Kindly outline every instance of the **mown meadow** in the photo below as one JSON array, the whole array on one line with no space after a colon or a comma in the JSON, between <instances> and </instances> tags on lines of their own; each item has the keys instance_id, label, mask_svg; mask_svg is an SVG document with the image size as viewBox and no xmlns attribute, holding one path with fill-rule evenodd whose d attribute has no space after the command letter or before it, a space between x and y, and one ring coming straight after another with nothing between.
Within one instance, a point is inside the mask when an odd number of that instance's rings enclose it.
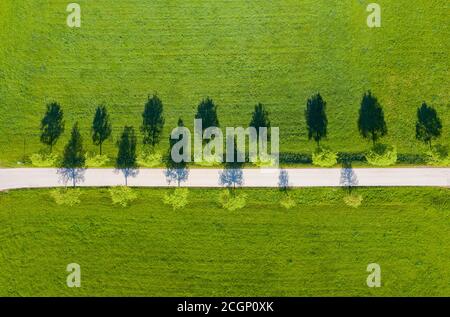
<instances>
[{"instance_id":1,"label":"mown meadow","mask_svg":"<svg viewBox=\"0 0 450 317\"><path fill-rule=\"evenodd\" d=\"M143 108L148 96L156 92L164 102L167 137L180 116L191 129L197 104L208 95L219 107L220 126L248 126L254 106L260 101L269 109L272 126L280 126L281 151L287 153L311 153L316 145L308 141L304 118L306 99L319 91L326 101L329 124L328 138L322 143L336 151L359 152L369 149L370 143L359 136L356 123L362 95L370 89L384 106L389 135L382 141L397 146L399 154L421 154L428 147L414 139L416 111L424 101L436 108L443 122L442 142L446 143L450 135L449 86L449 2L444 0L391 1L379 0L382 10L382 28L370 29L366 24L368 0L327 1L323 0L237 1L214 0L94 1L79 0L82 10L82 28L69 28L66 24L66 0L44 1L2 0L0 8L0 166L11 166L43 148L39 141L39 124L47 103L57 100L65 110L66 132L55 148L60 152L69 135L69 128L78 120L92 152L97 148L89 142L89 131L96 105L105 104L110 111L114 129L113 138L105 144L105 153L115 156L115 141L124 125L140 126ZM162 148L167 147L167 138L163 138Z\"/></svg>"},{"instance_id":2,"label":"mown meadow","mask_svg":"<svg viewBox=\"0 0 450 317\"><path fill-rule=\"evenodd\" d=\"M113 206L107 189L81 189L80 203L71 207L57 205L48 190L20 190L0 193L0 296L269 296L450 296L450 260L449 189L421 188L376 188L355 190L364 200L358 209L343 204L344 189L294 189L290 193L297 205L290 209L282 208L279 203L284 194L277 190L238 189L247 195L247 206L237 211L222 210L218 202L219 190L189 190L188 205L176 211L161 202L169 189L133 189L138 198L127 207ZM66 283L66 267L70 262L81 265L81 288L67 288ZM381 267L382 287L369 289L366 284L368 263L378 263Z\"/></svg>"}]
</instances>

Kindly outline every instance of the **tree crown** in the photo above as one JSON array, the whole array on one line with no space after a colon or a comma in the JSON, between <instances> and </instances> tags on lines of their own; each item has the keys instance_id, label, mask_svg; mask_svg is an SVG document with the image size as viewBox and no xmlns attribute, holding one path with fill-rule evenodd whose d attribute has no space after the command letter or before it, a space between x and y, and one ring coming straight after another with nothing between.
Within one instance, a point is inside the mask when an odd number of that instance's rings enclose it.
<instances>
[{"instance_id":1,"label":"tree crown","mask_svg":"<svg viewBox=\"0 0 450 317\"><path fill-rule=\"evenodd\" d=\"M416 138L425 143L430 143L434 139L438 138L441 134L442 128L442 124L440 119L437 114L436 110L433 107L429 106L424 102L421 107L417 111L416 136Z\"/></svg>"},{"instance_id":2,"label":"tree crown","mask_svg":"<svg viewBox=\"0 0 450 317\"><path fill-rule=\"evenodd\" d=\"M117 145L118 147L118 154L116 160L116 168L121 169L136 168L137 166L136 149L136 145L137 141L135 133L134 128L129 126L125 126L119 140Z\"/></svg>"},{"instance_id":3,"label":"tree crown","mask_svg":"<svg viewBox=\"0 0 450 317\"><path fill-rule=\"evenodd\" d=\"M79 130L78 123L76 123L73 127L71 132L71 136L64 150L62 162L62 168L80 168L84 167L85 163L85 152L83 148L83 144L82 137Z\"/></svg>"},{"instance_id":4,"label":"tree crown","mask_svg":"<svg viewBox=\"0 0 450 317\"><path fill-rule=\"evenodd\" d=\"M178 163L174 162L171 155L172 147L183 138L180 135L178 139L172 139L171 134L169 137L169 148L167 153L166 166L168 169L172 169L185 168L187 164L183 161ZM182 119L180 118L179 117L177 124L178 128L180 128L184 127L184 123ZM182 155L184 150L180 150L180 154Z\"/></svg>"},{"instance_id":5,"label":"tree crown","mask_svg":"<svg viewBox=\"0 0 450 317\"><path fill-rule=\"evenodd\" d=\"M364 94L359 112L358 127L361 134L364 138L371 138L374 143L380 138L387 134L387 126L384 117L384 112L377 98L370 92Z\"/></svg>"},{"instance_id":6,"label":"tree crown","mask_svg":"<svg viewBox=\"0 0 450 317\"><path fill-rule=\"evenodd\" d=\"M313 139L318 142L327 135L327 126L328 122L326 114L326 103L323 99L319 92L318 94L311 97L307 102L307 106L305 111L305 115L308 133L309 140Z\"/></svg>"},{"instance_id":7,"label":"tree crown","mask_svg":"<svg viewBox=\"0 0 450 317\"><path fill-rule=\"evenodd\" d=\"M268 135L270 132L270 128L271 124L269 118L269 113L261 103L259 103L259 104L255 106L254 112L253 112L251 121L249 125L250 127L254 127L259 135L259 128L263 128L266 127L267 129Z\"/></svg>"},{"instance_id":8,"label":"tree crown","mask_svg":"<svg viewBox=\"0 0 450 317\"><path fill-rule=\"evenodd\" d=\"M163 116L163 104L160 98L155 94L151 98L150 96L145 106L144 111L142 115L142 123L141 130L144 135L143 142L145 144L150 144L154 146L159 143L161 134L164 126L165 120Z\"/></svg>"},{"instance_id":9,"label":"tree crown","mask_svg":"<svg viewBox=\"0 0 450 317\"><path fill-rule=\"evenodd\" d=\"M214 103L213 100L208 97L206 99L202 100L200 104L198 105L197 112L195 116L196 119L202 119L202 127L203 131L208 128L211 127L219 127L219 121L217 115L217 107Z\"/></svg>"},{"instance_id":10,"label":"tree crown","mask_svg":"<svg viewBox=\"0 0 450 317\"><path fill-rule=\"evenodd\" d=\"M56 144L57 140L64 131L65 123L63 119L63 111L58 103L54 102L47 105L46 113L41 121L41 142L52 147L52 146Z\"/></svg>"},{"instance_id":11,"label":"tree crown","mask_svg":"<svg viewBox=\"0 0 450 317\"><path fill-rule=\"evenodd\" d=\"M93 121L92 126L92 140L95 145L100 145L106 140L110 137L112 130L111 124L109 119L109 115L105 106L102 105L97 107Z\"/></svg>"}]
</instances>

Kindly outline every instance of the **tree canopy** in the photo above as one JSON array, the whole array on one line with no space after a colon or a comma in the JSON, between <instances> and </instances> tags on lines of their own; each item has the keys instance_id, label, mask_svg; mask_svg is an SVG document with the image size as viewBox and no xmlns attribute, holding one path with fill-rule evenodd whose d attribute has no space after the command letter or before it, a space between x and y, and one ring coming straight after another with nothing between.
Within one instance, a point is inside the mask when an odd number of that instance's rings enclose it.
<instances>
[{"instance_id":1,"label":"tree canopy","mask_svg":"<svg viewBox=\"0 0 450 317\"><path fill-rule=\"evenodd\" d=\"M181 134L178 139L172 139L171 135L170 137L169 135L169 147L167 157L167 164L166 164L168 168L183 168L186 166L186 162L182 161L178 163L174 161L171 154L173 146L177 143L182 139L182 138ZM184 127L184 123L182 119L180 117L177 124L178 129ZM182 156L183 154L183 149L181 149L179 154Z\"/></svg>"},{"instance_id":2,"label":"tree canopy","mask_svg":"<svg viewBox=\"0 0 450 317\"><path fill-rule=\"evenodd\" d=\"M257 132L258 137L259 135L259 129L262 128L267 128L267 133L269 138L270 136L270 130L271 124L269 118L269 113L261 103L259 103L259 104L255 106L254 112L253 112L251 121L249 125L250 127L254 127Z\"/></svg>"},{"instance_id":3,"label":"tree canopy","mask_svg":"<svg viewBox=\"0 0 450 317\"><path fill-rule=\"evenodd\" d=\"M112 130L111 124L109 119L109 115L105 106L101 106L97 107L95 115L93 120L92 127L92 137L93 143L99 147L100 155L102 155L102 146L103 142L109 138L111 134Z\"/></svg>"},{"instance_id":4,"label":"tree canopy","mask_svg":"<svg viewBox=\"0 0 450 317\"><path fill-rule=\"evenodd\" d=\"M371 91L364 94L359 112L358 127L361 134L364 138L370 138L374 144L380 138L386 135L388 131L386 123L384 117L384 112L381 106L376 97L372 95Z\"/></svg>"},{"instance_id":5,"label":"tree canopy","mask_svg":"<svg viewBox=\"0 0 450 317\"><path fill-rule=\"evenodd\" d=\"M189 176L189 170L185 161L175 162L172 158L171 152L172 148L176 143L180 141L182 137L180 135L179 139L173 139L169 136L169 144L170 144L166 161L166 169L165 173L168 183L175 182L180 186L182 182L186 181ZM184 127L184 121L179 117L178 124L178 128ZM179 155L183 155L182 149Z\"/></svg>"},{"instance_id":6,"label":"tree canopy","mask_svg":"<svg viewBox=\"0 0 450 317\"><path fill-rule=\"evenodd\" d=\"M311 97L307 102L307 106L305 112L305 116L307 127L309 140L314 139L319 147L321 139L327 136L327 126L328 122L326 114L326 103L323 99L320 94L318 94Z\"/></svg>"},{"instance_id":7,"label":"tree canopy","mask_svg":"<svg viewBox=\"0 0 450 317\"><path fill-rule=\"evenodd\" d=\"M442 128L442 124L440 119L438 116L436 111L433 107L429 106L424 102L421 107L417 111L416 135L416 139L428 144L431 149L431 144L432 140L439 138L441 134Z\"/></svg>"},{"instance_id":8,"label":"tree canopy","mask_svg":"<svg viewBox=\"0 0 450 317\"><path fill-rule=\"evenodd\" d=\"M217 107L214 103L209 97L201 101L197 108L197 112L195 116L196 119L202 119L202 129L203 131L208 128L211 127L219 127L219 121L217 115Z\"/></svg>"},{"instance_id":9,"label":"tree canopy","mask_svg":"<svg viewBox=\"0 0 450 317\"><path fill-rule=\"evenodd\" d=\"M47 105L46 113L41 121L41 134L40 138L41 142L49 146L50 146L50 151L52 151L53 147L56 143L58 139L64 131L65 123L63 119L63 112L60 105L54 102Z\"/></svg>"},{"instance_id":10,"label":"tree canopy","mask_svg":"<svg viewBox=\"0 0 450 317\"><path fill-rule=\"evenodd\" d=\"M145 106L144 111L142 115L143 122L142 120L141 132L144 134L143 139L143 143L146 145L150 145L153 147L160 142L160 138L162 133L165 121L163 114L163 103L156 94L149 98Z\"/></svg>"},{"instance_id":11,"label":"tree canopy","mask_svg":"<svg viewBox=\"0 0 450 317\"><path fill-rule=\"evenodd\" d=\"M83 142L82 137L79 130L78 123L75 123L72 129L70 138L64 149L63 157L62 162L62 166L66 168L79 168L84 167L85 161L85 152L83 148Z\"/></svg>"},{"instance_id":12,"label":"tree canopy","mask_svg":"<svg viewBox=\"0 0 450 317\"><path fill-rule=\"evenodd\" d=\"M127 186L127 181L128 177L134 175L138 167L137 162L136 148L137 140L135 133L134 128L129 126L125 126L119 140L117 144L118 148L118 154L116 160L116 168L122 171L124 175L126 184Z\"/></svg>"},{"instance_id":13,"label":"tree canopy","mask_svg":"<svg viewBox=\"0 0 450 317\"><path fill-rule=\"evenodd\" d=\"M75 188L76 183L82 176L82 170L85 165L85 152L83 148L83 142L82 137L79 130L78 123L75 123L72 129L70 138L64 149L63 156L61 164L60 174L67 180L71 179Z\"/></svg>"}]
</instances>

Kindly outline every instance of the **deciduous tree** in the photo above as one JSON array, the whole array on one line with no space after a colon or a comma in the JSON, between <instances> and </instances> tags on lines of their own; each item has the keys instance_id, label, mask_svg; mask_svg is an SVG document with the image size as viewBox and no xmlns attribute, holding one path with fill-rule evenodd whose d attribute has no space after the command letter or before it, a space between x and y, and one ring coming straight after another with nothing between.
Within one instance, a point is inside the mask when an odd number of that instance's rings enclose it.
<instances>
[{"instance_id":1,"label":"deciduous tree","mask_svg":"<svg viewBox=\"0 0 450 317\"><path fill-rule=\"evenodd\" d=\"M388 131L386 123L384 117L384 112L380 104L375 96L374 97L370 91L364 94L359 112L358 127L361 134L364 138L370 138L374 145L377 140L382 137L386 135Z\"/></svg>"},{"instance_id":2,"label":"deciduous tree","mask_svg":"<svg viewBox=\"0 0 450 317\"><path fill-rule=\"evenodd\" d=\"M64 149L64 151L60 169L59 172L65 181L71 180L73 184L73 187L75 187L77 182L81 181L83 178L84 169L85 165L85 152L83 148L83 141L79 129L77 122L73 127L70 138Z\"/></svg>"},{"instance_id":3,"label":"deciduous tree","mask_svg":"<svg viewBox=\"0 0 450 317\"><path fill-rule=\"evenodd\" d=\"M142 122L141 131L143 134L143 143L146 145L150 145L153 147L159 143L161 134L164 126L165 120L163 116L163 103L156 94L149 98L145 106L144 111L142 115L143 120Z\"/></svg>"},{"instance_id":4,"label":"deciduous tree","mask_svg":"<svg viewBox=\"0 0 450 317\"><path fill-rule=\"evenodd\" d=\"M97 107L95 115L93 120L92 127L92 137L93 143L99 147L99 152L102 156L102 146L103 142L109 138L111 134L112 129L111 124L109 119L109 115L105 106L101 106Z\"/></svg>"},{"instance_id":5,"label":"deciduous tree","mask_svg":"<svg viewBox=\"0 0 450 317\"><path fill-rule=\"evenodd\" d=\"M203 131L208 128L211 127L219 127L219 121L217 115L217 107L214 103L209 97L201 101L197 108L197 112L195 116L196 119L201 119L202 121L202 129Z\"/></svg>"},{"instance_id":6,"label":"deciduous tree","mask_svg":"<svg viewBox=\"0 0 450 317\"><path fill-rule=\"evenodd\" d=\"M50 152L52 152L53 147L56 143L58 139L64 131L65 123L63 119L63 112L60 105L54 102L47 105L47 109L45 114L41 122L41 134L40 138L41 142L49 146L50 146Z\"/></svg>"},{"instance_id":7,"label":"deciduous tree","mask_svg":"<svg viewBox=\"0 0 450 317\"><path fill-rule=\"evenodd\" d=\"M186 162L184 161L179 162L175 162L172 157L171 152L173 145L180 141L182 137L180 135L179 139L173 139L169 136L169 144L170 144L168 153L166 161L166 170L165 172L166 178L169 184L173 182L177 183L178 187L180 187L182 182L184 182L188 179L189 175L189 170ZM181 117L178 121L178 128L184 127L184 123ZM180 155L183 156L183 150L180 150Z\"/></svg>"},{"instance_id":8,"label":"deciduous tree","mask_svg":"<svg viewBox=\"0 0 450 317\"><path fill-rule=\"evenodd\" d=\"M259 103L259 104L255 106L254 112L253 112L251 121L249 125L250 127L254 127L256 130L259 137L259 129L262 128L267 128L268 137L270 137L270 130L271 124L269 118L269 113L261 103Z\"/></svg>"},{"instance_id":9,"label":"deciduous tree","mask_svg":"<svg viewBox=\"0 0 450 317\"><path fill-rule=\"evenodd\" d=\"M429 106L424 102L421 107L417 111L416 135L416 139L428 144L431 148L432 144L432 140L439 138L441 134L442 128L442 124L440 119L438 116L436 111L433 107Z\"/></svg>"},{"instance_id":10,"label":"deciduous tree","mask_svg":"<svg viewBox=\"0 0 450 317\"><path fill-rule=\"evenodd\" d=\"M118 148L118 154L116 160L116 169L121 170L125 178L125 185L128 185L127 181L129 176L133 177L137 174L138 170L137 162L136 147L137 141L135 133L134 128L129 126L125 126L119 140L117 144Z\"/></svg>"},{"instance_id":11,"label":"deciduous tree","mask_svg":"<svg viewBox=\"0 0 450 317\"><path fill-rule=\"evenodd\" d=\"M305 113L306 122L308 131L308 136L309 140L314 139L319 148L321 139L327 136L327 126L328 122L326 114L326 103L320 94L317 94L308 99L306 108Z\"/></svg>"}]
</instances>

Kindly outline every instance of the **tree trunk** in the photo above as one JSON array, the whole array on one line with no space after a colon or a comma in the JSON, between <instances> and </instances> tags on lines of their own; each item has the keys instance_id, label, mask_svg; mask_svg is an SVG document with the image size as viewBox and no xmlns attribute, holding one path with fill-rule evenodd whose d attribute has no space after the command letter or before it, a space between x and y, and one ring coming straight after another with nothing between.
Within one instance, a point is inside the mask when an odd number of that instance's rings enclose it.
<instances>
[{"instance_id":1,"label":"tree trunk","mask_svg":"<svg viewBox=\"0 0 450 317\"><path fill-rule=\"evenodd\" d=\"M100 157L102 154L102 142L101 141L99 145Z\"/></svg>"},{"instance_id":2,"label":"tree trunk","mask_svg":"<svg viewBox=\"0 0 450 317\"><path fill-rule=\"evenodd\" d=\"M125 176L125 186L127 187L128 186L127 181L127 176Z\"/></svg>"}]
</instances>

